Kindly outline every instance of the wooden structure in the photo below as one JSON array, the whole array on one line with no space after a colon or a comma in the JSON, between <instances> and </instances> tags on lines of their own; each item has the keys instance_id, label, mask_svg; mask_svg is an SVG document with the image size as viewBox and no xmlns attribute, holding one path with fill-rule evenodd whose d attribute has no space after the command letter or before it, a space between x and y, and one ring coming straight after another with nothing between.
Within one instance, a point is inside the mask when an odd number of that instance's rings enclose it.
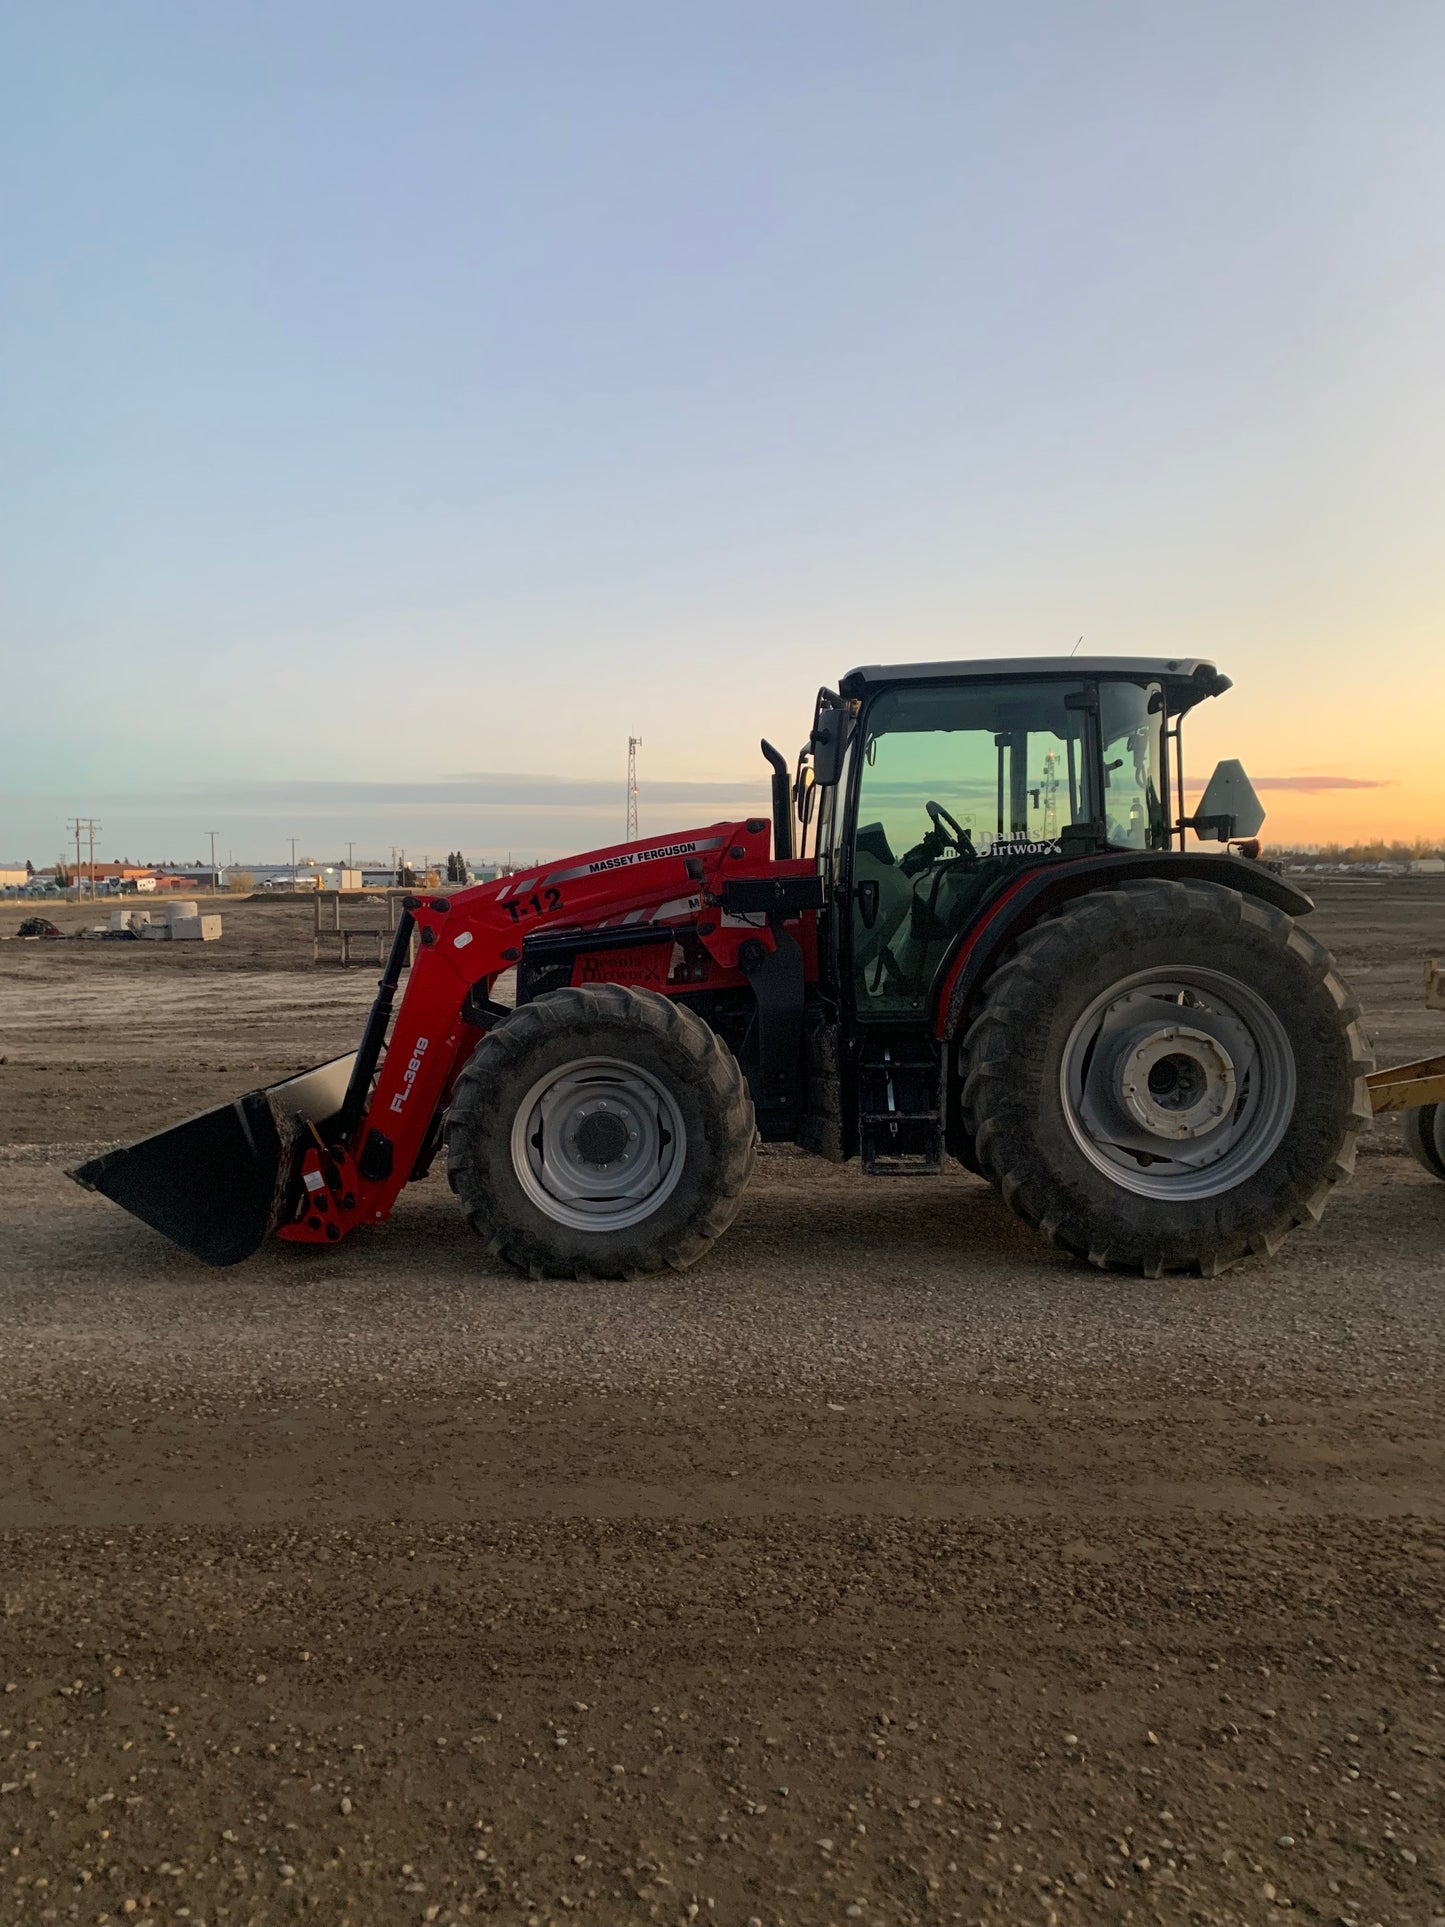
<instances>
[{"instance_id":1,"label":"wooden structure","mask_svg":"<svg viewBox=\"0 0 1445 1927\"><path fill-rule=\"evenodd\" d=\"M356 963L384 963L408 890L393 890L352 893L317 890L313 902L313 962L335 961L344 966ZM347 910L369 912L364 922L348 921L343 913Z\"/></svg>"}]
</instances>

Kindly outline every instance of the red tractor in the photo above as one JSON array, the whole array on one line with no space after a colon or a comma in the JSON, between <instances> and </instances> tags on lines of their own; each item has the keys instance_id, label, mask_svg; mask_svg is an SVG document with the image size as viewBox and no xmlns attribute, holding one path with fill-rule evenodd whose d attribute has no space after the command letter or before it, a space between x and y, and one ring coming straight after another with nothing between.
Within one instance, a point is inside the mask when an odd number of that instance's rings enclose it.
<instances>
[{"instance_id":1,"label":"red tractor","mask_svg":"<svg viewBox=\"0 0 1445 1927\"><path fill-rule=\"evenodd\" d=\"M1358 1011L1327 953L1297 922L1312 904L1258 860L1259 806L1238 764L1221 764L1194 815L1185 814L1180 728L1189 709L1231 685L1204 661L1104 658L970 662L856 669L822 693L794 779L774 749L772 813L558 860L453 894L410 897L358 1052L84 1165L75 1174L212 1264L240 1261L269 1235L321 1246L388 1217L400 1191L442 1156L465 1215L490 1248L535 1275L619 1277L693 1263L729 1224L750 1178L757 1140L791 1142L879 1175L936 1175L950 1152L1054 1243L1100 1266L1214 1273L1319 1215L1371 1115ZM1186 830L1218 847L1184 850Z\"/></svg>"}]
</instances>

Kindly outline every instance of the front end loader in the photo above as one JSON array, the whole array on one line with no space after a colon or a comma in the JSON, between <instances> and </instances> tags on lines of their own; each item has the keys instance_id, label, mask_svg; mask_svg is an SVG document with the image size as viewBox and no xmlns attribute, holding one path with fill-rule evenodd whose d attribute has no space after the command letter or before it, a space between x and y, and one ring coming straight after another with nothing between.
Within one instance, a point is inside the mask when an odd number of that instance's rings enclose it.
<instances>
[{"instance_id":1,"label":"front end loader","mask_svg":"<svg viewBox=\"0 0 1445 1927\"><path fill-rule=\"evenodd\" d=\"M747 1185L758 1141L788 1141L880 1177L936 1175L949 1154L994 1183L1010 1207L1056 1244L1099 1266L1214 1273L1318 1216L1371 1114L1357 1010L1326 952L1298 923L1311 903L1258 861L1259 806L1239 764L1221 764L1192 814L1186 812L1181 728L1188 711L1230 685L1204 661L1095 658L962 662L856 669L818 696L812 730L794 770L772 746L772 814L623 844L453 892L410 896L358 1052L83 1165L74 1174L211 1264L239 1262L269 1237L323 1247L389 1217L400 1191L441 1157L463 1212L489 1248L535 1275L618 1277L691 1264L729 1224Z\"/></svg>"}]
</instances>

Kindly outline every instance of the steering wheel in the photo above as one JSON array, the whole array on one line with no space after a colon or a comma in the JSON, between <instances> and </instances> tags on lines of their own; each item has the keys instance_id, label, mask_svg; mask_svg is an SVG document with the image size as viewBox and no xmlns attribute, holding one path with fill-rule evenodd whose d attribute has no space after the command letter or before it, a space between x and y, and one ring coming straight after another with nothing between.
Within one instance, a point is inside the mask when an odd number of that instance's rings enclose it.
<instances>
[{"instance_id":1,"label":"steering wheel","mask_svg":"<svg viewBox=\"0 0 1445 1927\"><path fill-rule=\"evenodd\" d=\"M952 840L957 848L961 849L965 846L966 834L963 827L949 811L936 801L928 800L924 806L936 833L943 835L940 823L946 824Z\"/></svg>"}]
</instances>

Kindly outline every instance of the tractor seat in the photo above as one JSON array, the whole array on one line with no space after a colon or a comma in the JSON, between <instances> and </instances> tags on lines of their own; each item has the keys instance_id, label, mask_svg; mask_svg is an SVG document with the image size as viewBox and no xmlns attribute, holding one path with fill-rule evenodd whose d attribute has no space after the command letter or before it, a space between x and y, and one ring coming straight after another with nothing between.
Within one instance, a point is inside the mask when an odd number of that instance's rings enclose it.
<instances>
[{"instance_id":1,"label":"tractor seat","mask_svg":"<svg viewBox=\"0 0 1445 1927\"><path fill-rule=\"evenodd\" d=\"M926 990L953 939L964 932L1003 881L1003 865L988 857L972 864L953 860L908 880L892 873L909 886L901 915L895 906L887 919L882 908L873 930L862 934L871 940L867 948L855 942L855 955L861 968L865 955L870 966L862 981L870 995L886 996L897 993L899 986L909 986L920 994ZM880 952L888 951L879 968Z\"/></svg>"},{"instance_id":2,"label":"tractor seat","mask_svg":"<svg viewBox=\"0 0 1445 1927\"><path fill-rule=\"evenodd\" d=\"M870 982L879 954L905 926L912 912L913 897L912 882L897 869L882 823L861 826L856 835L853 868L853 885L871 881L878 885L879 909L872 927L865 930L859 917L854 917L854 968L861 981Z\"/></svg>"}]
</instances>

